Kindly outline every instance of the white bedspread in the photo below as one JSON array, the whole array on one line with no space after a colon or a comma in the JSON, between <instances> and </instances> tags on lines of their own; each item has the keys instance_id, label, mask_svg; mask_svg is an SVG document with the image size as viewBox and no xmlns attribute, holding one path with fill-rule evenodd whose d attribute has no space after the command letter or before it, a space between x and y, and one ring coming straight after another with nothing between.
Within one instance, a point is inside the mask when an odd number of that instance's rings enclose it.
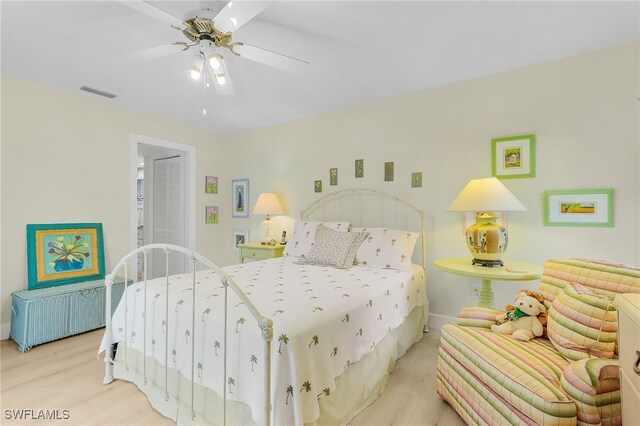
<instances>
[{"instance_id":1,"label":"white bedspread","mask_svg":"<svg viewBox=\"0 0 640 426\"><path fill-rule=\"evenodd\" d=\"M223 268L225 272L245 291L260 312L273 320L272 375L273 419L275 424L301 424L315 421L319 416L318 400L335 389L335 379L352 363L371 351L387 332L399 326L416 306L422 306L426 299L423 269L415 264L411 271L380 269L358 266L346 270L295 264L285 257ZM192 330L192 280L190 274L171 276L169 287L169 318L165 322L166 278L147 282L147 317L146 352L164 364L165 340L168 333L168 365L191 377L191 339L195 337L196 382L222 394L223 368L222 356L223 334L223 288L217 275L210 270L196 273L196 327ZM251 407L254 419L263 424L264 343L258 327L251 314L229 290L227 398L246 402ZM138 283L127 288L128 314L127 334L129 346L143 352L144 283ZM113 316L112 342L123 342L125 336L124 297ZM106 348L106 335L99 351ZM118 358L122 356L123 348L119 348Z\"/></svg>"}]
</instances>

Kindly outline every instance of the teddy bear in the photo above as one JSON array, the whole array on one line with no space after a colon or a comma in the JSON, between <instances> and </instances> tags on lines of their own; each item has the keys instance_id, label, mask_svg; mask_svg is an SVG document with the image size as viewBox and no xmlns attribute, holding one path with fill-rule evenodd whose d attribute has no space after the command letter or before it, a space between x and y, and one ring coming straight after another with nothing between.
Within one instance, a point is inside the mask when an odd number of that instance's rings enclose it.
<instances>
[{"instance_id":1,"label":"teddy bear","mask_svg":"<svg viewBox=\"0 0 640 426\"><path fill-rule=\"evenodd\" d=\"M542 316L543 320L546 319L546 309L542 301L542 297L538 294L532 291L522 290L516 294L516 298L515 307L505 313L496 316L496 321L501 324L491 326L492 331L499 334L511 335L516 339L522 341L528 341L535 337L541 337L544 332L543 323L538 316Z\"/></svg>"}]
</instances>

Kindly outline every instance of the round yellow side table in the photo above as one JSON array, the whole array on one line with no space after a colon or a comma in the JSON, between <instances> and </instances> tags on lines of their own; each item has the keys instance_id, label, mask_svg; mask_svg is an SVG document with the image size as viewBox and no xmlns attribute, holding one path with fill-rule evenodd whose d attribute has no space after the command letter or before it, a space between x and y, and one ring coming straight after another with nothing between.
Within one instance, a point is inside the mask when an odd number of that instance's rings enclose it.
<instances>
[{"instance_id":1,"label":"round yellow side table","mask_svg":"<svg viewBox=\"0 0 640 426\"><path fill-rule=\"evenodd\" d=\"M538 265L524 262L504 260L504 266L497 266L489 267L478 265L472 265L472 260L469 258L443 258L434 260L434 265L441 270L458 275L474 277L481 279L482 285L478 306L494 308L494 295L491 285L491 280L508 281L527 281L541 278L543 268Z\"/></svg>"}]
</instances>

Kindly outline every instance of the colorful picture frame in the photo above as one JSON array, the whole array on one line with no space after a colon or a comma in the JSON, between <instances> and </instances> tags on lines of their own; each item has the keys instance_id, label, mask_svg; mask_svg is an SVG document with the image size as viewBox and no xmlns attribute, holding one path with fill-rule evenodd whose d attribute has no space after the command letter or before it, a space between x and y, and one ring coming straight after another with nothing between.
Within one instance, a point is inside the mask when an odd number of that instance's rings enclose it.
<instances>
[{"instance_id":1,"label":"colorful picture frame","mask_svg":"<svg viewBox=\"0 0 640 426\"><path fill-rule=\"evenodd\" d=\"M582 190L550 190L544 192L544 226L550 226L581 227L614 227L614 189L584 189Z\"/></svg>"},{"instance_id":2,"label":"colorful picture frame","mask_svg":"<svg viewBox=\"0 0 640 426\"><path fill-rule=\"evenodd\" d=\"M218 207L216 206L206 206L205 217L205 223L208 224L217 224L219 216L218 211Z\"/></svg>"},{"instance_id":3,"label":"colorful picture frame","mask_svg":"<svg viewBox=\"0 0 640 426\"><path fill-rule=\"evenodd\" d=\"M69 223L67 224L28 224L26 228L27 239L28 290L81 282L104 279L105 275L105 265L102 223Z\"/></svg>"},{"instance_id":4,"label":"colorful picture frame","mask_svg":"<svg viewBox=\"0 0 640 426\"><path fill-rule=\"evenodd\" d=\"M531 178L535 177L536 162L536 139L534 134L507 137L492 139L492 176L502 179L525 178Z\"/></svg>"},{"instance_id":5,"label":"colorful picture frame","mask_svg":"<svg viewBox=\"0 0 640 426\"><path fill-rule=\"evenodd\" d=\"M237 179L232 181L232 217L237 218L249 218L249 179Z\"/></svg>"},{"instance_id":6,"label":"colorful picture frame","mask_svg":"<svg viewBox=\"0 0 640 426\"><path fill-rule=\"evenodd\" d=\"M249 229L234 229L232 233L233 249L234 252L239 252L239 245L244 244L249 242Z\"/></svg>"},{"instance_id":7,"label":"colorful picture frame","mask_svg":"<svg viewBox=\"0 0 640 426\"><path fill-rule=\"evenodd\" d=\"M218 192L218 178L213 176L206 176L205 179L205 193L217 194Z\"/></svg>"}]
</instances>

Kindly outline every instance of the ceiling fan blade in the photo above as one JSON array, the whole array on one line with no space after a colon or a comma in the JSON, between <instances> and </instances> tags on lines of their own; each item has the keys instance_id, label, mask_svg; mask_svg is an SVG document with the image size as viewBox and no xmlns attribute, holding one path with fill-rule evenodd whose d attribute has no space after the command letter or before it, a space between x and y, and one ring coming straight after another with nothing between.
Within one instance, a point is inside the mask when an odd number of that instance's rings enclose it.
<instances>
[{"instance_id":1,"label":"ceiling fan blade","mask_svg":"<svg viewBox=\"0 0 640 426\"><path fill-rule=\"evenodd\" d=\"M232 0L228 2L213 20L216 28L223 33L232 32L236 30L267 8L270 5L266 2L255 1L245 2Z\"/></svg>"},{"instance_id":2,"label":"ceiling fan blade","mask_svg":"<svg viewBox=\"0 0 640 426\"><path fill-rule=\"evenodd\" d=\"M295 73L304 73L310 65L308 62L281 54L265 49L244 43L238 43L233 45L232 51L240 57L248 59L287 71Z\"/></svg>"},{"instance_id":3,"label":"ceiling fan blade","mask_svg":"<svg viewBox=\"0 0 640 426\"><path fill-rule=\"evenodd\" d=\"M131 63L148 61L181 51L184 47L180 45L175 45L170 43L157 46L113 57L112 60L118 63L123 64Z\"/></svg>"},{"instance_id":4,"label":"ceiling fan blade","mask_svg":"<svg viewBox=\"0 0 640 426\"><path fill-rule=\"evenodd\" d=\"M144 1L125 1L117 0L122 4L158 20L179 28L182 29L185 27L183 21L168 13Z\"/></svg>"}]
</instances>

